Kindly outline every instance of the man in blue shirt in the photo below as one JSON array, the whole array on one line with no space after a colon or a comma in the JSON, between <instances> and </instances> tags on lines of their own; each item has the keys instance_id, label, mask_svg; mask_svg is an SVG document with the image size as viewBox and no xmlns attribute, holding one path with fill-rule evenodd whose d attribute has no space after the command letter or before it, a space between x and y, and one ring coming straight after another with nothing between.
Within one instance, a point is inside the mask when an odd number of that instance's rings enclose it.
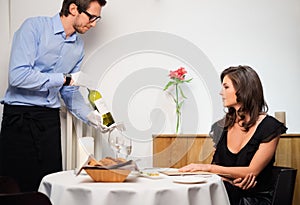
<instances>
[{"instance_id":1,"label":"man in blue shirt","mask_svg":"<svg viewBox=\"0 0 300 205\"><path fill-rule=\"evenodd\" d=\"M75 116L87 124L97 127L101 126L101 116L92 111L86 103L79 91L79 87L74 85L75 81L71 74L78 74L84 55L84 43L78 33L83 34L91 28L96 26L96 22L100 19L101 9L106 4L106 0L64 0L60 13L52 17L35 17L27 19L16 32L13 39L9 67L9 84L4 99L0 102L4 104L3 117L0 138L0 175L8 175L13 177L19 182L22 191L36 191L43 176L62 170L61 137L59 112L61 96L69 111Z\"/></svg>"}]
</instances>

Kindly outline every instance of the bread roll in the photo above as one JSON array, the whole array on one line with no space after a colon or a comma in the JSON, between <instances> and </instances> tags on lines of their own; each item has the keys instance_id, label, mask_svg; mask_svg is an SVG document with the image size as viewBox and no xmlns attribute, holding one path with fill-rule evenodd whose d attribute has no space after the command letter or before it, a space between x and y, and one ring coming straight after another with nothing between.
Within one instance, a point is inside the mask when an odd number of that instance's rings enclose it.
<instances>
[{"instance_id":1,"label":"bread roll","mask_svg":"<svg viewBox=\"0 0 300 205\"><path fill-rule=\"evenodd\" d=\"M88 165L95 166L110 166L120 164L126 162L126 159L122 158L114 158L110 157L106 157L100 160L101 161L90 160L88 163Z\"/></svg>"}]
</instances>

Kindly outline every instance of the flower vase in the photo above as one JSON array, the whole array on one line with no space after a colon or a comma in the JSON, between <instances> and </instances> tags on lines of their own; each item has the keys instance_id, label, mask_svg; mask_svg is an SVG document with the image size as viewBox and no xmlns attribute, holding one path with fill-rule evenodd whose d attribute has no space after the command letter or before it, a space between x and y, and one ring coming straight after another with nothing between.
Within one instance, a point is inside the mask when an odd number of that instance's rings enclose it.
<instances>
[{"instance_id":1,"label":"flower vase","mask_svg":"<svg viewBox=\"0 0 300 205\"><path fill-rule=\"evenodd\" d=\"M173 95L171 95L175 103L176 107L176 118L175 133L177 134L181 134L182 131L181 130L182 123L181 118L181 110L184 100L184 99L188 98L184 95L183 91L180 86L181 84L190 82L192 79L185 80L185 75L187 72L184 67L180 67L180 68L174 71L170 71L169 77L171 79L164 88L164 90L166 90L171 86L175 86L175 94Z\"/></svg>"},{"instance_id":2,"label":"flower vase","mask_svg":"<svg viewBox=\"0 0 300 205\"><path fill-rule=\"evenodd\" d=\"M182 132L182 117L181 113L176 113L176 123L175 130L175 134L181 134Z\"/></svg>"}]
</instances>

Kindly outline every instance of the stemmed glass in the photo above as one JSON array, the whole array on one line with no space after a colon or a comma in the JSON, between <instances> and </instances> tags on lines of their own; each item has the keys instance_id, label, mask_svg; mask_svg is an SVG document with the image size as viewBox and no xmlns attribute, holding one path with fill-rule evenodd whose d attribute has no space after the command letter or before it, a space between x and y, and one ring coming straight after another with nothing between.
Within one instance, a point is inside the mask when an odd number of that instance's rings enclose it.
<instances>
[{"instance_id":1,"label":"stemmed glass","mask_svg":"<svg viewBox=\"0 0 300 205\"><path fill-rule=\"evenodd\" d=\"M111 130L109 131L108 140L109 144L116 152L116 158L119 158L120 154L125 155L126 160L131 153L132 151L132 139L125 135L124 133L126 129L123 123L117 123L115 127Z\"/></svg>"},{"instance_id":2,"label":"stemmed glass","mask_svg":"<svg viewBox=\"0 0 300 205\"><path fill-rule=\"evenodd\" d=\"M121 147L121 152L125 154L125 156L126 160L131 153L132 151L132 139L125 136L124 135L125 139L124 137L124 142L122 148Z\"/></svg>"},{"instance_id":3,"label":"stemmed glass","mask_svg":"<svg viewBox=\"0 0 300 205\"><path fill-rule=\"evenodd\" d=\"M116 130L112 130L109 134L108 139L108 141L110 145L116 152L116 158L119 158L120 153L122 146L123 148L124 142L124 137L121 132L120 132Z\"/></svg>"}]
</instances>

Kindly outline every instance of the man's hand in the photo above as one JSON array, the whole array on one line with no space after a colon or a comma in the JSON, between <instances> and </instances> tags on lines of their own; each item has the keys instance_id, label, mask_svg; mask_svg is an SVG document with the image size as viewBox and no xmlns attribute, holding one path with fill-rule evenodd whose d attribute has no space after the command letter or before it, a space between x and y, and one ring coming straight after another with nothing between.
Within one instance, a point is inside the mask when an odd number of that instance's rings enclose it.
<instances>
[{"instance_id":1,"label":"man's hand","mask_svg":"<svg viewBox=\"0 0 300 205\"><path fill-rule=\"evenodd\" d=\"M87 115L87 117L89 121L90 125L94 126L96 128L100 127L102 123L102 118L99 112L95 110L91 112Z\"/></svg>"},{"instance_id":2,"label":"man's hand","mask_svg":"<svg viewBox=\"0 0 300 205\"><path fill-rule=\"evenodd\" d=\"M90 125L91 125L97 129L100 129L102 133L105 133L115 128L113 127L107 127L102 124L102 118L100 114L97 110L93 110L95 111L90 112L87 117L89 121Z\"/></svg>"},{"instance_id":3,"label":"man's hand","mask_svg":"<svg viewBox=\"0 0 300 205\"><path fill-rule=\"evenodd\" d=\"M78 80L81 74L81 71L77 72L70 74L72 75L72 79L70 85L73 86L80 86L80 84L78 84Z\"/></svg>"}]
</instances>

